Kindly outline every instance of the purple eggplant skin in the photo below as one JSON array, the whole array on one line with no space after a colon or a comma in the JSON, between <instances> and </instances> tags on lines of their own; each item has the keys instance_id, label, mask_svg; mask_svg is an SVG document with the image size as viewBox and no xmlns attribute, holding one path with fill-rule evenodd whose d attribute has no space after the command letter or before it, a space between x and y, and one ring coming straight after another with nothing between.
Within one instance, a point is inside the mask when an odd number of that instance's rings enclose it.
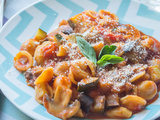
<instances>
[{"instance_id":1,"label":"purple eggplant skin","mask_svg":"<svg viewBox=\"0 0 160 120\"><path fill-rule=\"evenodd\" d=\"M84 94L84 92L81 92L79 95L79 99L77 100L79 100L81 104L81 108L84 112L88 113L94 101L95 100L90 97Z\"/></svg>"}]
</instances>

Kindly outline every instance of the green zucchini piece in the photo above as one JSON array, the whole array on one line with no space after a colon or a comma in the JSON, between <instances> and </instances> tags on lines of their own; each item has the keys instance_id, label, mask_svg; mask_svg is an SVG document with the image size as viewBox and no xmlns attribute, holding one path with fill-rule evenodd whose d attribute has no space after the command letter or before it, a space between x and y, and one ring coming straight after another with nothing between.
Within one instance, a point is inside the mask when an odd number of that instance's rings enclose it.
<instances>
[{"instance_id":1,"label":"green zucchini piece","mask_svg":"<svg viewBox=\"0 0 160 120\"><path fill-rule=\"evenodd\" d=\"M57 33L54 37L53 41L59 46L61 45L61 40L63 39L62 35L58 34Z\"/></svg>"},{"instance_id":2,"label":"green zucchini piece","mask_svg":"<svg viewBox=\"0 0 160 120\"><path fill-rule=\"evenodd\" d=\"M95 100L90 97L86 95L82 92L79 94L79 99L77 100L79 100L81 105L81 109L85 112L88 113L94 101Z\"/></svg>"},{"instance_id":3,"label":"green zucchini piece","mask_svg":"<svg viewBox=\"0 0 160 120\"><path fill-rule=\"evenodd\" d=\"M36 33L34 37L34 39L38 41L42 40L46 38L47 34L46 32L39 28Z\"/></svg>"},{"instance_id":4,"label":"green zucchini piece","mask_svg":"<svg viewBox=\"0 0 160 120\"><path fill-rule=\"evenodd\" d=\"M78 92L82 92L87 90L92 89L98 86L99 80L99 78L97 77L92 77L83 79L79 82L78 83Z\"/></svg>"},{"instance_id":5,"label":"green zucchini piece","mask_svg":"<svg viewBox=\"0 0 160 120\"><path fill-rule=\"evenodd\" d=\"M75 25L69 18L68 22L70 27L71 27L74 31Z\"/></svg>"},{"instance_id":6,"label":"green zucchini piece","mask_svg":"<svg viewBox=\"0 0 160 120\"><path fill-rule=\"evenodd\" d=\"M62 35L58 34L55 35L55 36L58 41L59 39L59 41L63 38Z\"/></svg>"}]
</instances>

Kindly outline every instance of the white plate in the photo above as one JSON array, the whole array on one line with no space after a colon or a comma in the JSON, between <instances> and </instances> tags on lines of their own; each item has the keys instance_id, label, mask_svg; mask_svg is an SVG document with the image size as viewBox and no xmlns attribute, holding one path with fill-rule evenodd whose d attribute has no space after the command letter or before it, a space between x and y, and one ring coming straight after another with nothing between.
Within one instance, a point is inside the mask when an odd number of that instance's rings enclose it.
<instances>
[{"instance_id":1,"label":"white plate","mask_svg":"<svg viewBox=\"0 0 160 120\"><path fill-rule=\"evenodd\" d=\"M14 68L13 63L13 59L15 55L19 52L20 45L26 40L33 37L38 28L40 28L49 33L57 27L59 22L63 19L68 19L68 18L85 10L94 10L98 11L100 9L105 9L110 11L116 14L119 18L121 23L127 23L131 24L135 26L140 30L147 34L152 36L160 40L160 13L158 13L148 9L145 5L135 2L131 0L44 0L46 1L39 2L33 5L28 7L11 18L3 28L0 33L0 86L3 92L8 99L17 107L22 111L34 119L47 120L59 120L58 118L54 117L47 113L44 107L36 102L34 98L34 90L30 87L27 86L23 75ZM154 103L146 107L146 109L141 112L137 114L133 115L131 119L136 120L142 120L152 119L159 116L160 112L160 97Z\"/></svg>"}]
</instances>

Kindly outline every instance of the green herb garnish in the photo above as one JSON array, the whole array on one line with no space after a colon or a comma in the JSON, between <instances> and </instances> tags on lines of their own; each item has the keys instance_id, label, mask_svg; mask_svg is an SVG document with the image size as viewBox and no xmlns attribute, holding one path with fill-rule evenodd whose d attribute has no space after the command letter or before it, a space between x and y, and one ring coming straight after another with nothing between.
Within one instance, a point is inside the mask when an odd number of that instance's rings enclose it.
<instances>
[{"instance_id":1,"label":"green herb garnish","mask_svg":"<svg viewBox=\"0 0 160 120\"><path fill-rule=\"evenodd\" d=\"M110 55L106 54L107 55L103 55L100 60L99 59L97 63L100 67L104 67L109 64L116 64L120 62L124 61L124 58L114 55Z\"/></svg>"},{"instance_id":2,"label":"green herb garnish","mask_svg":"<svg viewBox=\"0 0 160 120\"><path fill-rule=\"evenodd\" d=\"M105 45L102 49L100 53L99 54L98 59L100 59L103 55L107 54L114 55L115 49L116 51L117 46L113 45L110 46L110 47L107 45Z\"/></svg>"},{"instance_id":3,"label":"green herb garnish","mask_svg":"<svg viewBox=\"0 0 160 120\"><path fill-rule=\"evenodd\" d=\"M77 36L76 38L77 44L79 48L83 55L91 61L96 65L97 61L96 57L96 53L93 47L93 46L90 45L86 40L81 37Z\"/></svg>"},{"instance_id":4,"label":"green herb garnish","mask_svg":"<svg viewBox=\"0 0 160 120\"><path fill-rule=\"evenodd\" d=\"M124 58L114 55L115 49L116 51L117 46L111 45L110 47L107 45L103 47L98 57L98 61L97 63L96 53L92 45L87 42L86 40L81 37L77 36L76 38L77 44L79 48L83 55L91 61L96 65L96 64L100 66L100 67L104 67L109 64L116 64L120 62L124 61Z\"/></svg>"}]
</instances>

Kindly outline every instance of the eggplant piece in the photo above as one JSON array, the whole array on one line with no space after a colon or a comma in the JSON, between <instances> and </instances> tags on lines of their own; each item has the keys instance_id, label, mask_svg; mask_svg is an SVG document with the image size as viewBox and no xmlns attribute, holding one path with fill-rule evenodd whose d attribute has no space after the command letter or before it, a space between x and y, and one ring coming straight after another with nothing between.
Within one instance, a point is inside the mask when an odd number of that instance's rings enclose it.
<instances>
[{"instance_id":1,"label":"eggplant piece","mask_svg":"<svg viewBox=\"0 0 160 120\"><path fill-rule=\"evenodd\" d=\"M77 100L79 100L81 104L81 108L84 112L88 113L94 101L92 98L86 95L82 92L79 94L79 99Z\"/></svg>"},{"instance_id":2,"label":"eggplant piece","mask_svg":"<svg viewBox=\"0 0 160 120\"><path fill-rule=\"evenodd\" d=\"M97 96L95 99L93 106L93 112L99 113L103 113L105 109L105 103L106 99L104 95L102 96Z\"/></svg>"},{"instance_id":3,"label":"eggplant piece","mask_svg":"<svg viewBox=\"0 0 160 120\"><path fill-rule=\"evenodd\" d=\"M118 93L112 93L114 94L109 94L106 98L106 106L107 108L120 106L119 100Z\"/></svg>"},{"instance_id":4,"label":"eggplant piece","mask_svg":"<svg viewBox=\"0 0 160 120\"><path fill-rule=\"evenodd\" d=\"M127 56L129 61L133 63L139 63L144 62L146 57L147 57L148 54L145 48L145 46L144 48L141 44L141 42L138 38L138 40L132 41L129 42L124 45L124 55Z\"/></svg>"},{"instance_id":5,"label":"eggplant piece","mask_svg":"<svg viewBox=\"0 0 160 120\"><path fill-rule=\"evenodd\" d=\"M63 33L68 35L72 33L73 33L73 29L70 27L67 28L69 29L65 29L61 31Z\"/></svg>"},{"instance_id":6,"label":"eggplant piece","mask_svg":"<svg viewBox=\"0 0 160 120\"><path fill-rule=\"evenodd\" d=\"M78 92L81 92L92 89L98 86L99 80L99 78L97 77L90 77L92 78L87 78L83 79L79 82L78 83Z\"/></svg>"}]
</instances>

